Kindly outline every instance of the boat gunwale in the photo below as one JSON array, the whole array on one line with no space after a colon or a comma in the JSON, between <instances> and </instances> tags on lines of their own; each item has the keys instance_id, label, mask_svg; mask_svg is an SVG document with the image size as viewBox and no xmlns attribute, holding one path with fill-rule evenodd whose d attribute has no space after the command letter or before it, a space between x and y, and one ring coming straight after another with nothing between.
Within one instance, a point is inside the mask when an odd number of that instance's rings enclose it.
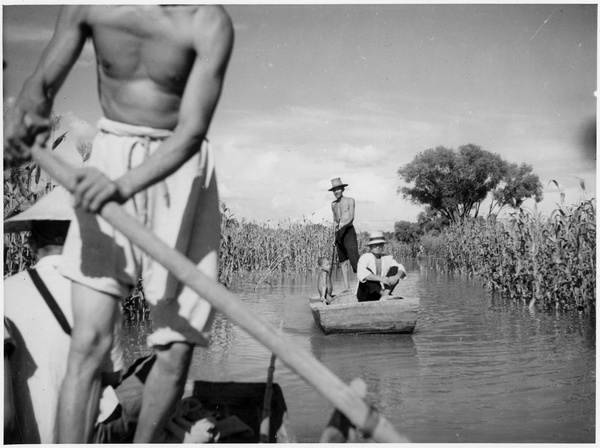
<instances>
[{"instance_id":1,"label":"boat gunwale","mask_svg":"<svg viewBox=\"0 0 600 448\"><path fill-rule=\"evenodd\" d=\"M319 300L321 299L315 299L311 298L309 302L310 307L315 310L341 310L350 308L369 307L396 307L400 305L404 305L408 307L415 306L419 307L420 301L420 297L398 298L400 299L385 300L362 302L343 303L337 304L334 303L327 305Z\"/></svg>"}]
</instances>

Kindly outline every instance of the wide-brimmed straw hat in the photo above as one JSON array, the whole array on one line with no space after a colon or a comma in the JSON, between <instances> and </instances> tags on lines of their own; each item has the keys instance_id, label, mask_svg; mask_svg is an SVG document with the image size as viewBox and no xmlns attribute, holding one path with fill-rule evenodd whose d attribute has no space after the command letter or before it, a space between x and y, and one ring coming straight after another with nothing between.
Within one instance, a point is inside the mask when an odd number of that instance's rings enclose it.
<instances>
[{"instance_id":1,"label":"wide-brimmed straw hat","mask_svg":"<svg viewBox=\"0 0 600 448\"><path fill-rule=\"evenodd\" d=\"M376 244L387 243L387 242L384 237L383 232L379 231L374 231L376 232L371 232L369 235L369 240L366 245L372 245Z\"/></svg>"},{"instance_id":2,"label":"wide-brimmed straw hat","mask_svg":"<svg viewBox=\"0 0 600 448\"><path fill-rule=\"evenodd\" d=\"M341 178L338 177L338 178L331 179L332 187L327 191L332 191L336 189L348 186L348 184L346 184L342 183Z\"/></svg>"},{"instance_id":3,"label":"wide-brimmed straw hat","mask_svg":"<svg viewBox=\"0 0 600 448\"><path fill-rule=\"evenodd\" d=\"M40 198L37 202L21 213L10 218L4 221L4 232L8 233L31 230L31 221L71 221L75 216L73 208L71 205L72 200L69 192L61 186L57 186L52 191Z\"/></svg>"}]
</instances>

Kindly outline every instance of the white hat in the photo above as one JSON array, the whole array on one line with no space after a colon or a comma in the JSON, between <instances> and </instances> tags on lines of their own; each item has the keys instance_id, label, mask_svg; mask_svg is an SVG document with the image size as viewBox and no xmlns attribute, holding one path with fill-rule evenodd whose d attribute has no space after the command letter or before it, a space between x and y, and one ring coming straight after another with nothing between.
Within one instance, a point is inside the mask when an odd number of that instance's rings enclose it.
<instances>
[{"instance_id":1,"label":"white hat","mask_svg":"<svg viewBox=\"0 0 600 448\"><path fill-rule=\"evenodd\" d=\"M57 185L52 191L42 197L34 204L24 211L4 221L4 233L18 232L30 230L31 226L31 221L41 220L56 221L71 221L75 216L72 204L71 194L63 187Z\"/></svg>"},{"instance_id":2,"label":"white hat","mask_svg":"<svg viewBox=\"0 0 600 448\"><path fill-rule=\"evenodd\" d=\"M387 242L384 237L383 232L379 231L374 231L369 234L369 240L367 243L368 246L376 244L387 243Z\"/></svg>"}]
</instances>

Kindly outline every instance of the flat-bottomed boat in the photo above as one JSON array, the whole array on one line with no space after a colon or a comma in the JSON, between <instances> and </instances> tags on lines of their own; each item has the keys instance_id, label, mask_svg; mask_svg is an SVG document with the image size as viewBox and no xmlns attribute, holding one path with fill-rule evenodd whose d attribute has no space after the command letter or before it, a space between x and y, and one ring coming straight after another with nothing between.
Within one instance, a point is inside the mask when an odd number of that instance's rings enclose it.
<instances>
[{"instance_id":1,"label":"flat-bottomed boat","mask_svg":"<svg viewBox=\"0 0 600 448\"><path fill-rule=\"evenodd\" d=\"M330 304L325 304L316 296L310 298L310 305L315 323L325 334L340 333L412 333L415 328L418 316L420 298L391 297L377 301L363 302L358 302L353 294L344 294L338 296L334 296Z\"/></svg>"}]
</instances>

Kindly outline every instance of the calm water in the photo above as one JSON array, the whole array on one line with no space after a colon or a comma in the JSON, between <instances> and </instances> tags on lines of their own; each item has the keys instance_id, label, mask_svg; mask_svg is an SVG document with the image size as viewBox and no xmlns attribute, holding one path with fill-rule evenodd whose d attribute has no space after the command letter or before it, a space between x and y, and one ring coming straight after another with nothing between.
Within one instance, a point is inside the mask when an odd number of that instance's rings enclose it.
<instances>
[{"instance_id":1,"label":"calm water","mask_svg":"<svg viewBox=\"0 0 600 448\"><path fill-rule=\"evenodd\" d=\"M231 289L275 327L284 321L284 332L297 344L310 352L346 383L357 377L364 379L368 387L368 401L376 406L396 428L413 442L440 443L486 442L555 443L590 443L595 441L595 334L577 316L531 311L521 305L494 298L473 280L441 274L416 265L408 266L408 278L401 284L404 295L421 297L421 307L416 330L412 335L324 335L315 327L307 301L315 289L314 278L269 278L270 285L263 283L255 291L255 283L248 281L233 285ZM225 317L217 317L213 341L208 349L197 349L189 378L221 381L265 381L271 354ZM282 386L294 432L299 442L316 442L332 411L332 406L286 366L277 362L274 380ZM129 341L129 358L145 352L144 336L131 334ZM334 282L334 290L339 290L341 282Z\"/></svg>"}]
</instances>

